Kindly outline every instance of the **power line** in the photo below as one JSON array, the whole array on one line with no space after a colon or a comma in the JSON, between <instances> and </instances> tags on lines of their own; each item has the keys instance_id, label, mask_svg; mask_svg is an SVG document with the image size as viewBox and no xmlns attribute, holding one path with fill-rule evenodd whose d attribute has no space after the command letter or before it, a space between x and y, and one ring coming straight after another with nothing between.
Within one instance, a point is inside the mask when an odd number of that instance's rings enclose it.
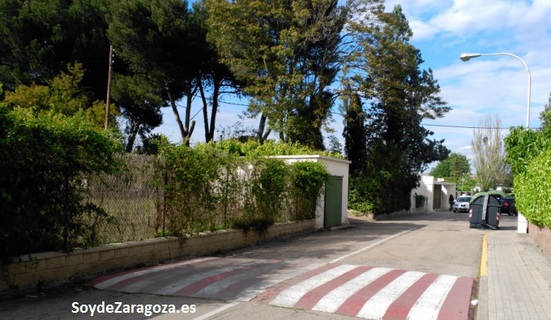
<instances>
[{"instance_id":1,"label":"power line","mask_svg":"<svg viewBox=\"0 0 551 320\"><path fill-rule=\"evenodd\" d=\"M441 127L448 128L470 129L491 129L498 130L498 129L507 130L511 128L509 127L488 127L474 126L454 125L448 125L446 124L442 125L434 124L423 124L423 126Z\"/></svg>"}]
</instances>

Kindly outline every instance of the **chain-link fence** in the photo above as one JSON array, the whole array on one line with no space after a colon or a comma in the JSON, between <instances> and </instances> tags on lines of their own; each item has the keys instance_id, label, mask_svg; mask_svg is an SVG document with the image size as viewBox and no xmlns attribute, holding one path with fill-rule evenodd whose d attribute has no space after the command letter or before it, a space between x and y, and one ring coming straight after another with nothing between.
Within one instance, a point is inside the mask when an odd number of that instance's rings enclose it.
<instances>
[{"instance_id":1,"label":"chain-link fence","mask_svg":"<svg viewBox=\"0 0 551 320\"><path fill-rule=\"evenodd\" d=\"M94 230L95 244L102 244L146 239L153 238L162 234L162 219L159 215L162 201L162 188L154 186L154 158L150 156L127 154L120 156L123 169L113 174L91 177L87 179L88 201L104 209L107 215L92 221Z\"/></svg>"},{"instance_id":2,"label":"chain-link fence","mask_svg":"<svg viewBox=\"0 0 551 320\"><path fill-rule=\"evenodd\" d=\"M147 239L167 235L178 235L236 227L245 229L252 228L261 229L276 222L309 219L313 219L318 192L309 190L320 190L321 186L315 187L304 185L305 180L297 175L300 170L289 171L281 160L265 159L253 165L243 158L231 166L219 166L202 158L195 167L189 165L193 160L191 155L177 159L177 168L161 165L157 157L143 155L126 154L119 156L122 168L115 173L86 178L87 201L104 210L105 215L95 215L84 222L90 230L90 239L84 239L84 243L94 245ZM302 170L302 173L312 174L311 168ZM293 183L303 183L292 188ZM289 176L295 176L292 183Z\"/></svg>"}]
</instances>

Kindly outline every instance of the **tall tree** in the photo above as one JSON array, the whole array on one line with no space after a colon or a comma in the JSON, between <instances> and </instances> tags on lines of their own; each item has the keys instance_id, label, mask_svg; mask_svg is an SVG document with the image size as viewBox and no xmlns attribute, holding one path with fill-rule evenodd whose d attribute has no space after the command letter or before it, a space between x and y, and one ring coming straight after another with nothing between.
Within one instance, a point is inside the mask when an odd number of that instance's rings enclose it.
<instances>
[{"instance_id":1,"label":"tall tree","mask_svg":"<svg viewBox=\"0 0 551 320\"><path fill-rule=\"evenodd\" d=\"M90 103L106 97L106 87L109 46L106 35L107 26L104 17L108 0L86 0L74 1L52 0L37 0L31 1L17 0L0 1L0 82L4 83L4 89L12 91L20 84L30 86L34 84L48 86L50 81L63 72L67 72L67 66L76 62L81 63L86 71L79 85L82 93L88 95Z\"/></svg>"},{"instance_id":2,"label":"tall tree","mask_svg":"<svg viewBox=\"0 0 551 320\"><path fill-rule=\"evenodd\" d=\"M352 90L358 92L365 102L366 121L365 125L367 152L365 168L361 175L369 187L363 190L365 198L369 201L377 203L376 209L387 211L409 208L409 193L417 184L419 179L418 174L426 169L429 163L447 158L449 151L443 145L443 140L437 141L428 139L434 133L421 126L422 119L440 117L450 110L439 96L440 89L430 69L424 70L419 68L423 62L420 51L409 42L412 34L409 24L399 5L395 6L392 12L385 12L381 1L371 1L359 0L349 2L349 9L352 14L348 26L354 48L346 61L345 76L352 74L344 81L352 86Z\"/></svg>"},{"instance_id":3,"label":"tall tree","mask_svg":"<svg viewBox=\"0 0 551 320\"><path fill-rule=\"evenodd\" d=\"M204 123L205 142L213 141L216 128L216 119L219 109L221 96L225 94L241 95L241 89L242 83L236 80L233 74L227 66L220 62L220 57L214 44L207 42L207 27L206 22L208 15L204 1L193 3L193 9L191 13L191 22L195 30L193 34L195 37L195 51L200 52L202 57L201 66L198 76L198 86L201 100L203 104L202 110Z\"/></svg>"},{"instance_id":4,"label":"tall tree","mask_svg":"<svg viewBox=\"0 0 551 320\"><path fill-rule=\"evenodd\" d=\"M352 174L359 174L364 170L367 158L367 146L366 142L367 134L365 125L366 123L366 115L363 109L363 105L360 96L352 91L348 85L348 90L344 91L341 97L343 102L341 108L345 114L343 135L345 139L345 154L348 160L350 160L349 171Z\"/></svg>"},{"instance_id":5,"label":"tall tree","mask_svg":"<svg viewBox=\"0 0 551 320\"><path fill-rule=\"evenodd\" d=\"M474 128L473 133L472 146L474 155L473 166L476 171L477 182L482 190L485 191L496 188L499 185L504 183L507 179L507 172L509 171L504 161L505 157L505 152L503 142L503 137L501 128L502 124L499 115L495 114L490 114L481 119L479 128Z\"/></svg>"},{"instance_id":6,"label":"tall tree","mask_svg":"<svg viewBox=\"0 0 551 320\"><path fill-rule=\"evenodd\" d=\"M162 95L162 89L154 86L156 82L144 77L138 75L132 76L125 76L117 74L114 77L112 93L114 99L121 108L123 117L126 119L126 126L124 131L127 135L125 150L130 153L133 149L136 138L139 134L144 141L151 131L162 123L162 115L160 110L163 104Z\"/></svg>"},{"instance_id":7,"label":"tall tree","mask_svg":"<svg viewBox=\"0 0 551 320\"><path fill-rule=\"evenodd\" d=\"M466 156L458 153L451 153L448 158L442 161L431 171L431 175L438 178L449 178L454 179L461 178L463 174L470 174L470 165L468 160Z\"/></svg>"},{"instance_id":8,"label":"tall tree","mask_svg":"<svg viewBox=\"0 0 551 320\"><path fill-rule=\"evenodd\" d=\"M242 1L206 0L208 12L209 39L215 43L224 63L228 65L237 78L246 83L245 92L252 97L250 109L253 115L261 115L258 134L260 140L265 137L267 119L270 128L277 130L283 141L298 142L317 148L324 148L321 130L328 118L333 101L333 97L329 90L337 72L338 52L341 31L344 23L344 12L336 0L326 0L314 1L310 0L286 1L248 0Z\"/></svg>"},{"instance_id":9,"label":"tall tree","mask_svg":"<svg viewBox=\"0 0 551 320\"><path fill-rule=\"evenodd\" d=\"M111 3L110 11L108 36L116 50L118 56L124 60L133 74L150 80L152 86L162 88L162 98L173 111L181 134L182 142L188 144L196 123L191 120L191 112L192 102L198 90L197 77L201 52L195 52L193 33L195 29L190 29L190 21L187 1L175 0L125 0ZM185 96L185 114L183 120L179 114L177 102Z\"/></svg>"}]
</instances>

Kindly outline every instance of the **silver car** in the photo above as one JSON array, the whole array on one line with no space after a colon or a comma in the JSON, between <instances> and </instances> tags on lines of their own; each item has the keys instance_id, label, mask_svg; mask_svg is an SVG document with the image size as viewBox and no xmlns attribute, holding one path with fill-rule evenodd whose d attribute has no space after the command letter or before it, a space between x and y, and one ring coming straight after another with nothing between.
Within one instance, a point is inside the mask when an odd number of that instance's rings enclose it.
<instances>
[{"instance_id":1,"label":"silver car","mask_svg":"<svg viewBox=\"0 0 551 320\"><path fill-rule=\"evenodd\" d=\"M453 205L452 210L453 208L453 212L469 212L470 206L470 201L472 197L473 196L459 196Z\"/></svg>"}]
</instances>

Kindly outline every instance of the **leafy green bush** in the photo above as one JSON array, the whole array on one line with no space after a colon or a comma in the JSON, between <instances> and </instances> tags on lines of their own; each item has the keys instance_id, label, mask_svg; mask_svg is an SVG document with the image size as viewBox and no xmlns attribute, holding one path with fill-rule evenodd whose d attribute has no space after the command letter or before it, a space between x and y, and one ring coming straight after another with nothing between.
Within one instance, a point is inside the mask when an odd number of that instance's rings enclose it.
<instances>
[{"instance_id":1,"label":"leafy green bush","mask_svg":"<svg viewBox=\"0 0 551 320\"><path fill-rule=\"evenodd\" d=\"M164 145L159 153L162 165L158 166L158 178L164 185L165 199L164 211L168 233L181 236L206 230L214 230L229 227L247 230L251 229L262 231L276 222L314 218L315 205L328 173L323 165L315 162L304 162L287 165L283 160L264 156L277 154L276 151L305 149L294 146L274 144L264 147L255 142L242 143L234 140L224 142L200 144L193 149L185 146L176 146ZM308 154L314 153L310 149Z\"/></svg>"},{"instance_id":2,"label":"leafy green bush","mask_svg":"<svg viewBox=\"0 0 551 320\"><path fill-rule=\"evenodd\" d=\"M534 224L539 225L545 225L551 227L551 171L548 169L551 168L551 148L533 159L524 172L515 177L515 193L517 206L523 215Z\"/></svg>"},{"instance_id":3,"label":"leafy green bush","mask_svg":"<svg viewBox=\"0 0 551 320\"><path fill-rule=\"evenodd\" d=\"M521 127L511 128L509 135L505 138L506 158L506 162L511 165L514 175L514 188L517 206L518 210L529 220L536 225L545 225L551 228L551 213L549 210L551 202L550 192L551 188L551 176L549 173L549 164L551 164L551 128L547 127L542 130L527 130Z\"/></svg>"},{"instance_id":4,"label":"leafy green bush","mask_svg":"<svg viewBox=\"0 0 551 320\"><path fill-rule=\"evenodd\" d=\"M234 139L227 140L221 141L214 144L198 144L194 149L209 148L214 147L214 148L228 151L228 152L249 158L254 158L270 156L295 155L323 155L338 158L343 158L343 156L337 153L333 153L325 151L314 150L302 145L297 144L279 143L271 140L266 141L262 144L256 141L249 141L244 143Z\"/></svg>"},{"instance_id":5,"label":"leafy green bush","mask_svg":"<svg viewBox=\"0 0 551 320\"><path fill-rule=\"evenodd\" d=\"M35 115L31 111L17 108L12 111L0 105L0 185L0 256L61 249L68 250L78 245L84 245L95 242L93 232L83 221L99 219L104 212L98 206L82 201L86 183L85 176L114 170L115 164L113 153L119 145L107 132L99 132L80 114L71 117L50 113Z\"/></svg>"},{"instance_id":6,"label":"leafy green bush","mask_svg":"<svg viewBox=\"0 0 551 320\"><path fill-rule=\"evenodd\" d=\"M329 175L323 164L316 162L294 162L291 166L291 183L290 192L293 202L293 206L291 214L291 219L300 221L302 220L315 218L316 205L324 185L327 181Z\"/></svg>"}]
</instances>

